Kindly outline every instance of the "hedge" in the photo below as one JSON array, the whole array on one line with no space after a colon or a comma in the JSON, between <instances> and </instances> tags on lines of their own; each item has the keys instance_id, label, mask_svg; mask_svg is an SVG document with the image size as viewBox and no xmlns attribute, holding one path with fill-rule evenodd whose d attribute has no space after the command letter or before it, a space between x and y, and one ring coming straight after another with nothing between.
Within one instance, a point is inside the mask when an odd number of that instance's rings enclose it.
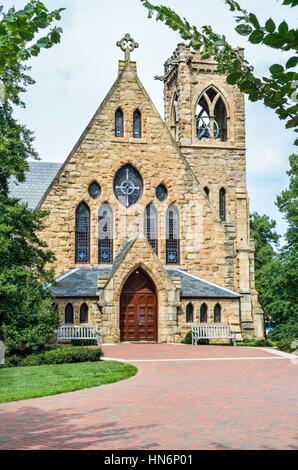
<instances>
[{"instance_id":1,"label":"hedge","mask_svg":"<svg viewBox=\"0 0 298 470\"><path fill-rule=\"evenodd\" d=\"M93 349L78 347L60 347L49 350L39 353L32 354L25 357L13 356L6 358L5 363L3 367L20 367L44 365L72 363L89 362L95 362L100 360L103 354L102 350L99 348Z\"/></svg>"}]
</instances>

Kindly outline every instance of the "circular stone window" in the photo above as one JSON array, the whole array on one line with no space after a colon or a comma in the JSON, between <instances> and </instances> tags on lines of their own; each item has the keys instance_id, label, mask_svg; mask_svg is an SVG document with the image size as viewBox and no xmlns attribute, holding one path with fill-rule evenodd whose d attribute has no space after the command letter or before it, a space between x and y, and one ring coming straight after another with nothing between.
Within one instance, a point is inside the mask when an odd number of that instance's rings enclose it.
<instances>
[{"instance_id":1,"label":"circular stone window","mask_svg":"<svg viewBox=\"0 0 298 470\"><path fill-rule=\"evenodd\" d=\"M141 178L137 170L130 165L126 165L119 170L116 174L114 180L114 192L117 199L123 206L127 208L137 203L140 198L142 194L143 187Z\"/></svg>"},{"instance_id":2,"label":"circular stone window","mask_svg":"<svg viewBox=\"0 0 298 470\"><path fill-rule=\"evenodd\" d=\"M158 186L156 190L156 196L159 201L162 202L166 200L168 195L168 192L166 188L163 184L162 184Z\"/></svg>"},{"instance_id":3,"label":"circular stone window","mask_svg":"<svg viewBox=\"0 0 298 470\"><path fill-rule=\"evenodd\" d=\"M101 193L101 189L98 183L94 182L89 186L88 192L90 196L93 200L97 200L99 197Z\"/></svg>"}]
</instances>

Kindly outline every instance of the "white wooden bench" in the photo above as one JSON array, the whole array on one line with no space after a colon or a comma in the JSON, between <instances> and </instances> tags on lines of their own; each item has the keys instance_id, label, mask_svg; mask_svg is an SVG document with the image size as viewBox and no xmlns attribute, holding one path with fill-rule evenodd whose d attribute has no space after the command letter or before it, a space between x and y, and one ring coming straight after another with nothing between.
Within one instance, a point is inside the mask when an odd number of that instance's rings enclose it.
<instances>
[{"instance_id":1,"label":"white wooden bench","mask_svg":"<svg viewBox=\"0 0 298 470\"><path fill-rule=\"evenodd\" d=\"M232 329L231 325L192 325L192 344L197 346L199 339L230 339L233 341L233 345L236 346L236 333Z\"/></svg>"},{"instance_id":2,"label":"white wooden bench","mask_svg":"<svg viewBox=\"0 0 298 470\"><path fill-rule=\"evenodd\" d=\"M57 345L59 341L64 340L96 340L99 347L100 343L100 337L97 325L93 325L91 326L62 326L58 328L55 332L56 336L55 337L55 344Z\"/></svg>"}]
</instances>

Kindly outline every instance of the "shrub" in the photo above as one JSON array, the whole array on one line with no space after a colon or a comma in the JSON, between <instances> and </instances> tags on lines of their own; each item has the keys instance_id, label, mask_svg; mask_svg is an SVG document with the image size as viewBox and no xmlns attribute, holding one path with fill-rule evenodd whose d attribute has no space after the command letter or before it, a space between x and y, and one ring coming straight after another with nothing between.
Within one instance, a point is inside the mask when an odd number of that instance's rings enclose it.
<instances>
[{"instance_id":1,"label":"shrub","mask_svg":"<svg viewBox=\"0 0 298 470\"><path fill-rule=\"evenodd\" d=\"M272 343L267 339L260 339L262 340L257 340L245 341L244 340L242 344L239 344L243 346L258 347L268 347L272 346Z\"/></svg>"},{"instance_id":2,"label":"shrub","mask_svg":"<svg viewBox=\"0 0 298 470\"><path fill-rule=\"evenodd\" d=\"M278 348L279 349L283 351L290 352L292 352L296 350L297 349L296 347L292 347L293 339L285 339L278 341L276 344Z\"/></svg>"},{"instance_id":3,"label":"shrub","mask_svg":"<svg viewBox=\"0 0 298 470\"><path fill-rule=\"evenodd\" d=\"M74 347L60 347L44 351L40 353L31 354L26 357L12 356L6 359L4 367L19 367L32 366L58 364L88 362L94 362L99 361L103 354L101 348L93 349Z\"/></svg>"},{"instance_id":4,"label":"shrub","mask_svg":"<svg viewBox=\"0 0 298 470\"><path fill-rule=\"evenodd\" d=\"M190 330L185 336L181 343L186 344L192 344L192 333ZM207 339L202 339L198 341L199 346L200 345L207 345L209 344L209 340Z\"/></svg>"},{"instance_id":5,"label":"shrub","mask_svg":"<svg viewBox=\"0 0 298 470\"><path fill-rule=\"evenodd\" d=\"M272 331L270 331L268 335L268 339L276 341L280 341L284 339L293 339L298 338L298 323L296 322L288 322L290 323L276 325Z\"/></svg>"}]
</instances>

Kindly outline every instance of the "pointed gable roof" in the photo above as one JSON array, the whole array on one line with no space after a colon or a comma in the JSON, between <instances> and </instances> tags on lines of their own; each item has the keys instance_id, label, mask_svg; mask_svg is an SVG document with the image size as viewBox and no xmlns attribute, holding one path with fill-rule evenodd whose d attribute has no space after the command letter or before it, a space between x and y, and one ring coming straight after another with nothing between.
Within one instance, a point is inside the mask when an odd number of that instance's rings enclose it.
<instances>
[{"instance_id":1,"label":"pointed gable roof","mask_svg":"<svg viewBox=\"0 0 298 470\"><path fill-rule=\"evenodd\" d=\"M58 181L66 166L71 160L80 146L82 145L98 119L100 121L100 117L108 103L113 100L118 101L115 97L121 87L121 83L125 80L125 88L127 88L128 84L132 91L135 89L135 84L141 93L146 103L150 108L152 115L156 119L162 130L165 134L168 141L177 157L182 163L186 171L191 177L209 208L215 218L219 221L219 217L207 196L206 195L201 184L171 133L168 127L160 115L147 92L141 82L137 74L136 65L135 61L128 64L123 61L119 61L119 72L116 80L95 113L87 126L75 145L69 156L63 164L40 201L39 208L45 200L47 195L55 184ZM115 109L119 107L119 102Z\"/></svg>"}]
</instances>

